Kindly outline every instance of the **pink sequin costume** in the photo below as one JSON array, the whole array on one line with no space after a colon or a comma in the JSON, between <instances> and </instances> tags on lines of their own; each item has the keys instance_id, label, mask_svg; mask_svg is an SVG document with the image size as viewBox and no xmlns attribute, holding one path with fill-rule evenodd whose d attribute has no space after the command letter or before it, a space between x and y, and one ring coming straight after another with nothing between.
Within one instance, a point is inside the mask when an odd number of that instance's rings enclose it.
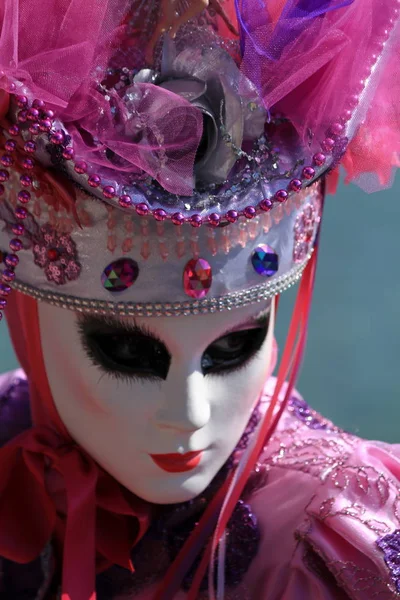
<instances>
[{"instance_id":1,"label":"pink sequin costume","mask_svg":"<svg viewBox=\"0 0 400 600\"><path fill-rule=\"evenodd\" d=\"M0 264L0 310L6 309L11 333L24 372L2 378L1 417L4 427L0 457L0 554L2 561L0 599L91 600L229 598L272 600L393 598L399 595L398 450L385 444L365 442L340 431L315 413L292 391L304 349L327 175L343 163L349 180L356 180L371 191L391 183L393 168L399 165L399 0L230 0L215 2L180 28L173 40L167 33L150 49L161 11L158 0L46 0L4 0L0 8ZM277 379L267 381L263 397L232 457L204 494L210 508L198 512L196 503L152 522L148 504L131 495L70 437L55 408L43 363L37 313L38 301L81 312L127 316L170 317L211 313L262 302L280 293L300 279L299 293ZM62 508L50 484L61 477L69 503ZM145 558L154 555L154 544L161 549L159 571Z\"/></svg>"}]
</instances>

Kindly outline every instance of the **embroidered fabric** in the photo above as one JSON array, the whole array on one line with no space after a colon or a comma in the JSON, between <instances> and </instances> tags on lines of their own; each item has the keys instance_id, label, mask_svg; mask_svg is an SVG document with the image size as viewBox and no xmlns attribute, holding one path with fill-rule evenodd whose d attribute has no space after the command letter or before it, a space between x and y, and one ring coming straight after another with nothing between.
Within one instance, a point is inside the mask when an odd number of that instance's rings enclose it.
<instances>
[{"instance_id":1,"label":"embroidered fabric","mask_svg":"<svg viewBox=\"0 0 400 600\"><path fill-rule=\"evenodd\" d=\"M400 447L378 442L365 441L341 430L315 412L295 392L275 434L261 456L259 464L249 481L242 499L259 523L259 548L242 580L227 589L226 600L297 600L301 598L317 598L321 600L390 600L400 597L398 585L398 557L400 518ZM159 578L169 563L168 544L154 536L152 543L141 551L141 585L124 587L133 576L116 566L97 577L98 600L151 600L154 592L154 580ZM52 566L52 557L48 546L40 560L24 567L3 560L0 581L0 600L54 600L48 588ZM28 403L27 385L22 375L17 386L15 377L8 377L6 386L0 384L0 406L6 406L4 399L12 394L16 404ZM192 509L188 506L182 513L172 510L167 521L164 515L159 522L170 532L184 530ZM238 556L250 546L240 540L246 530L239 522L239 533L231 547L234 556ZM266 406L276 383L272 378L267 383L261 406ZM186 600L186 592L182 589L173 600ZM244 510L238 518L242 522L249 513ZM207 600L207 593L202 591L198 600ZM193 502L193 512L202 507Z\"/></svg>"}]
</instances>

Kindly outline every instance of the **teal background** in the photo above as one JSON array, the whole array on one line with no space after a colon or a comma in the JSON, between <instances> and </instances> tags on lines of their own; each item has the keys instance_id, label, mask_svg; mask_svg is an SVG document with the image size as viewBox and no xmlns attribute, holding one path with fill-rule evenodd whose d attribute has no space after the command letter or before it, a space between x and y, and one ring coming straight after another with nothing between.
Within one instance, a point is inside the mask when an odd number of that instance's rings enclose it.
<instances>
[{"instance_id":1,"label":"teal background","mask_svg":"<svg viewBox=\"0 0 400 600\"><path fill-rule=\"evenodd\" d=\"M336 196L327 196L321 240L318 272L310 323L307 352L298 387L310 404L339 425L364 437L400 443L400 343L400 272L399 268L400 182L399 176L394 187L378 194L368 195L354 186L341 186ZM295 289L284 293L280 304L277 331L278 339L282 347L295 295ZM0 372L15 368L17 364L4 322L0 326Z\"/></svg>"}]
</instances>

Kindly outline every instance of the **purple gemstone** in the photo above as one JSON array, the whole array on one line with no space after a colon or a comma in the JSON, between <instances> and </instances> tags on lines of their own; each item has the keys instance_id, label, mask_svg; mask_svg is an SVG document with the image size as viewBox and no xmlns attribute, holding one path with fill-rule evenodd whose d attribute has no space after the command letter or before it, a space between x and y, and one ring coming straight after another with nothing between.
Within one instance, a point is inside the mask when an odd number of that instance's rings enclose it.
<instances>
[{"instance_id":1,"label":"purple gemstone","mask_svg":"<svg viewBox=\"0 0 400 600\"><path fill-rule=\"evenodd\" d=\"M183 285L185 293L190 297L197 299L204 298L208 293L212 284L212 270L210 264L205 259L200 258L196 259L192 259L186 264L183 275Z\"/></svg>"},{"instance_id":2,"label":"purple gemstone","mask_svg":"<svg viewBox=\"0 0 400 600\"><path fill-rule=\"evenodd\" d=\"M253 267L258 274L266 277L270 277L276 274L278 270L279 266L279 258L276 252L268 245L262 244L255 249L252 255L251 259Z\"/></svg>"},{"instance_id":3,"label":"purple gemstone","mask_svg":"<svg viewBox=\"0 0 400 600\"><path fill-rule=\"evenodd\" d=\"M134 284L139 274L139 269L138 265L134 260L127 258L122 258L109 264L104 270L101 276L101 280L104 288L112 293L123 292Z\"/></svg>"}]
</instances>

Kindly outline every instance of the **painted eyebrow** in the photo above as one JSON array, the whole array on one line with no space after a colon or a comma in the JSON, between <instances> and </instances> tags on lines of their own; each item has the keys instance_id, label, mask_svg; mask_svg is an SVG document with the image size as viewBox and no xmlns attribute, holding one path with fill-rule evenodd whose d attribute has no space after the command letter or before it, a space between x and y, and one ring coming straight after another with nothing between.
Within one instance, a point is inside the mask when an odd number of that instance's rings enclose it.
<instances>
[{"instance_id":1,"label":"painted eyebrow","mask_svg":"<svg viewBox=\"0 0 400 600\"><path fill-rule=\"evenodd\" d=\"M166 346L165 342L154 332L146 326L138 324L135 319L126 321L112 315L95 315L82 313L78 315L78 328L85 333L97 332L120 334L120 333L145 336L163 344ZM234 326L220 335L214 341L235 332L235 331L246 328L246 326L251 327L257 326L264 327L268 324L270 313L270 306L266 310L262 311L253 317L241 323Z\"/></svg>"}]
</instances>

